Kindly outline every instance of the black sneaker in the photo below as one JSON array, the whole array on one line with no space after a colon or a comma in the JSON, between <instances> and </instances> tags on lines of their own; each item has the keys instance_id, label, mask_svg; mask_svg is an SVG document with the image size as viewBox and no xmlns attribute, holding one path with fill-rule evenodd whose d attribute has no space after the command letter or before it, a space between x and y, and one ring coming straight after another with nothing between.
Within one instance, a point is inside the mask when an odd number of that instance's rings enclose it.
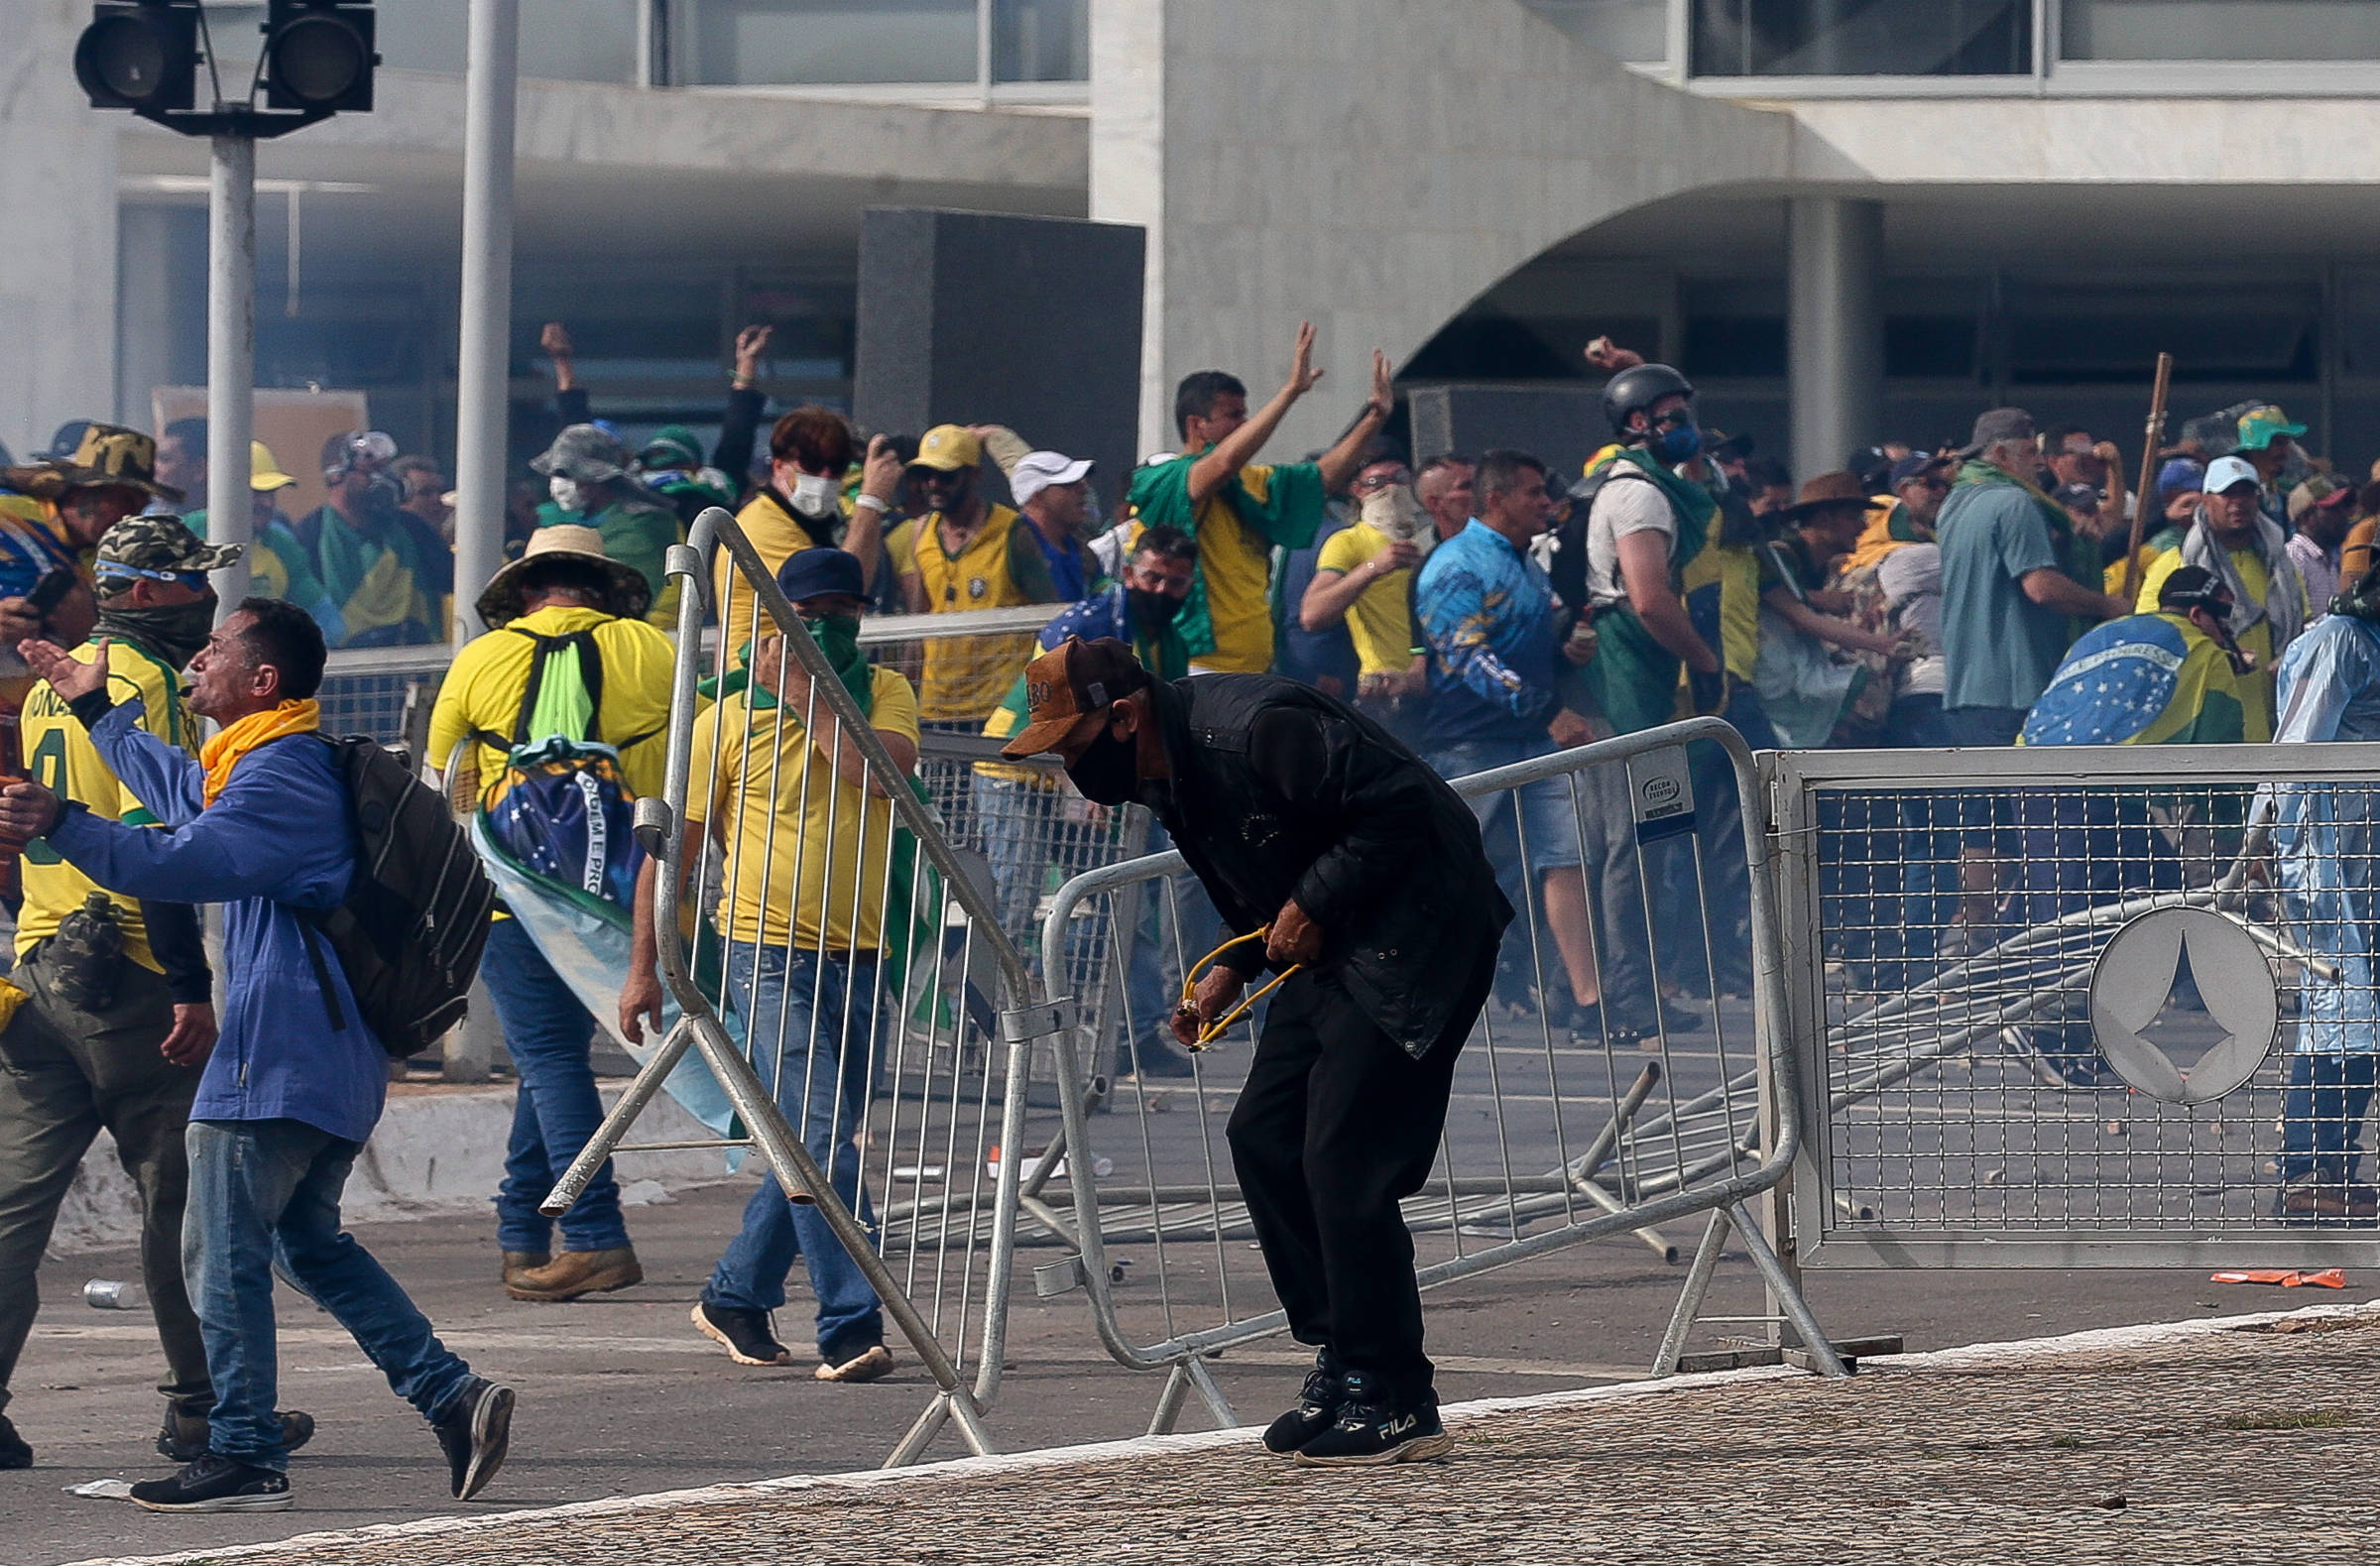
<instances>
[{"instance_id":1,"label":"black sneaker","mask_svg":"<svg viewBox=\"0 0 2380 1566\"><path fill-rule=\"evenodd\" d=\"M1272 1421L1262 1435L1263 1444L1268 1451L1281 1455L1291 1455L1331 1426L1346 1400L1341 1372L1327 1347L1318 1353L1316 1365L1306 1376L1298 1404Z\"/></svg>"},{"instance_id":2,"label":"black sneaker","mask_svg":"<svg viewBox=\"0 0 2380 1566\"><path fill-rule=\"evenodd\" d=\"M735 1363L752 1366L779 1366L792 1364L791 1352L774 1337L769 1312L697 1302L690 1315L694 1325L707 1337L724 1346Z\"/></svg>"},{"instance_id":3,"label":"black sneaker","mask_svg":"<svg viewBox=\"0 0 2380 1566\"><path fill-rule=\"evenodd\" d=\"M155 1445L156 1450L170 1461L186 1464L194 1461L209 1450L211 1431L208 1408L203 1406L192 1412L170 1403ZM315 1422L310 1414L300 1411L279 1412L285 1452L293 1452L307 1444L315 1430Z\"/></svg>"},{"instance_id":4,"label":"black sneaker","mask_svg":"<svg viewBox=\"0 0 2380 1566\"><path fill-rule=\"evenodd\" d=\"M285 1473L251 1465L224 1455L206 1452L169 1478L132 1485L129 1498L147 1510L166 1512L206 1512L242 1510L287 1510L295 1503Z\"/></svg>"},{"instance_id":5,"label":"black sneaker","mask_svg":"<svg viewBox=\"0 0 2380 1566\"><path fill-rule=\"evenodd\" d=\"M501 1468L507 1454L515 1396L511 1388L474 1377L449 1413L432 1427L449 1461L451 1493L458 1500L470 1500L481 1492Z\"/></svg>"},{"instance_id":6,"label":"black sneaker","mask_svg":"<svg viewBox=\"0 0 2380 1566\"><path fill-rule=\"evenodd\" d=\"M0 1415L0 1470L19 1470L32 1468L34 1462L33 1450L4 1415Z\"/></svg>"},{"instance_id":7,"label":"black sneaker","mask_svg":"<svg viewBox=\"0 0 2380 1566\"><path fill-rule=\"evenodd\" d=\"M1433 1460L1449 1454L1455 1441L1443 1428L1434 1394L1425 1391L1417 1398L1391 1400L1383 1390L1369 1386L1362 1373L1348 1372L1342 1377L1347 1399L1335 1422L1296 1450L1293 1461L1300 1466L1376 1466Z\"/></svg>"}]
</instances>

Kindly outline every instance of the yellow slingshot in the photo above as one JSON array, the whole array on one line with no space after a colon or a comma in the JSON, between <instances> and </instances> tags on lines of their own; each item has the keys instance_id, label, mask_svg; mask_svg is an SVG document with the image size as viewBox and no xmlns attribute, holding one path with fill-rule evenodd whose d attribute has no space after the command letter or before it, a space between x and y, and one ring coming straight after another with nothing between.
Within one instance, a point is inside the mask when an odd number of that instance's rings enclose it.
<instances>
[{"instance_id":1,"label":"yellow slingshot","mask_svg":"<svg viewBox=\"0 0 2380 1566\"><path fill-rule=\"evenodd\" d=\"M1210 1024L1202 1024L1196 1039L1188 1046L1195 1051L1204 1051L1230 1027L1247 1015L1253 1006L1305 966L1301 963L1292 965L1255 992L1247 996L1227 1015ZM1202 971L1212 966L1227 952L1240 945L1266 940L1270 926L1266 925L1251 933L1227 940L1191 966L1184 979L1181 999L1176 1015L1197 1022L1195 990Z\"/></svg>"}]
</instances>

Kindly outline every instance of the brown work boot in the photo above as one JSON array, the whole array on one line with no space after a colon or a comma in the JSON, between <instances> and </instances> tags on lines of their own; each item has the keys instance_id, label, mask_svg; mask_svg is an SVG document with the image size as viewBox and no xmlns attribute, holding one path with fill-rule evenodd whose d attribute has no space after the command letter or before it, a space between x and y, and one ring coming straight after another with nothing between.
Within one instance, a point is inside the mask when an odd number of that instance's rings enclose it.
<instances>
[{"instance_id":1,"label":"brown work boot","mask_svg":"<svg viewBox=\"0 0 2380 1566\"><path fill-rule=\"evenodd\" d=\"M519 1282L522 1274L532 1269L544 1267L549 1265L552 1259L549 1252L522 1252L504 1251L502 1255L502 1280L509 1286Z\"/></svg>"},{"instance_id":2,"label":"brown work boot","mask_svg":"<svg viewBox=\"0 0 2380 1566\"><path fill-rule=\"evenodd\" d=\"M644 1275L632 1246L586 1252L565 1252L545 1266L530 1268L506 1284L512 1298L535 1302L563 1302L591 1292L616 1290L642 1282Z\"/></svg>"}]
</instances>

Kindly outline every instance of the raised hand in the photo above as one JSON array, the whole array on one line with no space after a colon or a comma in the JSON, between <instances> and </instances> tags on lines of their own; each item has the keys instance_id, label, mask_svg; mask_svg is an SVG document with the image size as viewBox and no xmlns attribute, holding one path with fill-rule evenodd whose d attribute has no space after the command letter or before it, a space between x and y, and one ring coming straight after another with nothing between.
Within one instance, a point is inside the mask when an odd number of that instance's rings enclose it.
<instances>
[{"instance_id":1,"label":"raised hand","mask_svg":"<svg viewBox=\"0 0 2380 1566\"><path fill-rule=\"evenodd\" d=\"M1313 351L1316 339L1316 329L1311 321L1302 322L1297 336L1291 374L1285 388L1292 397L1302 397L1323 379L1325 372L1313 365Z\"/></svg>"},{"instance_id":2,"label":"raised hand","mask_svg":"<svg viewBox=\"0 0 2380 1566\"><path fill-rule=\"evenodd\" d=\"M734 381L740 387L748 387L757 382L760 362L773 335L774 327L768 324L752 324L743 327L736 336L734 350Z\"/></svg>"},{"instance_id":3,"label":"raised hand","mask_svg":"<svg viewBox=\"0 0 2380 1566\"><path fill-rule=\"evenodd\" d=\"M1383 352L1376 347L1373 351L1370 392L1366 408L1367 414L1383 422L1392 415L1394 407L1393 383L1389 361Z\"/></svg>"},{"instance_id":4,"label":"raised hand","mask_svg":"<svg viewBox=\"0 0 2380 1566\"><path fill-rule=\"evenodd\" d=\"M109 639L101 638L91 663L84 663L56 644L42 639L29 639L18 644L18 652L37 676L49 682L59 696L69 703L81 697L105 689L109 673Z\"/></svg>"}]
</instances>

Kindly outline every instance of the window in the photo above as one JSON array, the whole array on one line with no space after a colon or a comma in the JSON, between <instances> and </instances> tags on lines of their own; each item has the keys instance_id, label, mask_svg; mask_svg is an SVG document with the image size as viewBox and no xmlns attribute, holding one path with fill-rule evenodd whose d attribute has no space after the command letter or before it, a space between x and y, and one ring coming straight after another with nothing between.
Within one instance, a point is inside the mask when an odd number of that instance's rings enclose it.
<instances>
[{"instance_id":1,"label":"window","mask_svg":"<svg viewBox=\"0 0 2380 1566\"><path fill-rule=\"evenodd\" d=\"M2060 43L2062 60L2145 61L2189 60L2227 61L2380 60L2380 8L2364 0L2064 0Z\"/></svg>"},{"instance_id":2,"label":"window","mask_svg":"<svg viewBox=\"0 0 2380 1566\"><path fill-rule=\"evenodd\" d=\"M1089 74L1089 0L992 0L992 81L1003 82L1088 81Z\"/></svg>"},{"instance_id":3,"label":"window","mask_svg":"<svg viewBox=\"0 0 2380 1566\"><path fill-rule=\"evenodd\" d=\"M2032 0L1692 0L1692 71L1699 76L1959 76L2030 74L2033 70Z\"/></svg>"}]
</instances>

